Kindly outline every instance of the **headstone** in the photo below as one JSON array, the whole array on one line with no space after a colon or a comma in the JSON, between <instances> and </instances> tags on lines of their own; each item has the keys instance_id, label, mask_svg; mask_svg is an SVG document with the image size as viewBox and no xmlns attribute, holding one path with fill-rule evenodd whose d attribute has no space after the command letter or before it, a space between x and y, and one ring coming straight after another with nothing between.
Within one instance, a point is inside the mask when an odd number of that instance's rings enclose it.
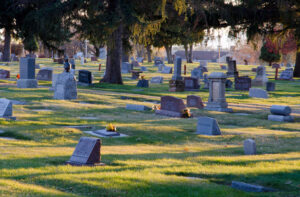
<instances>
[{"instance_id":1,"label":"headstone","mask_svg":"<svg viewBox=\"0 0 300 197\"><path fill-rule=\"evenodd\" d=\"M253 68L252 67L251 72L255 72L256 73L257 72L257 68Z\"/></svg>"},{"instance_id":2,"label":"headstone","mask_svg":"<svg viewBox=\"0 0 300 197\"><path fill-rule=\"evenodd\" d=\"M293 116L290 115L292 111L290 107L289 106L273 105L272 105L270 109L270 111L272 114L273 115L268 115L268 120L274 121L285 122L293 122L294 120Z\"/></svg>"},{"instance_id":3,"label":"headstone","mask_svg":"<svg viewBox=\"0 0 300 197\"><path fill-rule=\"evenodd\" d=\"M155 60L154 61L154 66L157 66L161 64L165 64L164 63L162 60L158 59L157 59Z\"/></svg>"},{"instance_id":4,"label":"headstone","mask_svg":"<svg viewBox=\"0 0 300 197\"><path fill-rule=\"evenodd\" d=\"M131 71L132 75L132 79L138 79L140 74L140 73L144 73L141 71L133 70Z\"/></svg>"},{"instance_id":5,"label":"headstone","mask_svg":"<svg viewBox=\"0 0 300 197\"><path fill-rule=\"evenodd\" d=\"M92 73L90 71L86 70L79 70L78 75L78 82L81 83L89 85L93 84L92 83Z\"/></svg>"},{"instance_id":6,"label":"headstone","mask_svg":"<svg viewBox=\"0 0 300 197\"><path fill-rule=\"evenodd\" d=\"M199 117L198 120L197 125L197 129L196 134L207 135L221 135L221 132L218 124L216 120L216 119L208 117Z\"/></svg>"},{"instance_id":7,"label":"headstone","mask_svg":"<svg viewBox=\"0 0 300 197\"><path fill-rule=\"evenodd\" d=\"M91 61L98 61L98 58L96 57L91 57Z\"/></svg>"},{"instance_id":8,"label":"headstone","mask_svg":"<svg viewBox=\"0 0 300 197\"><path fill-rule=\"evenodd\" d=\"M191 72L191 76L192 78L203 79L203 73L202 68L201 70L198 66L198 68L194 68Z\"/></svg>"},{"instance_id":9,"label":"headstone","mask_svg":"<svg viewBox=\"0 0 300 197\"><path fill-rule=\"evenodd\" d=\"M155 77L152 77L150 83L155 84L159 84L163 83L163 77L159 76Z\"/></svg>"},{"instance_id":10,"label":"headstone","mask_svg":"<svg viewBox=\"0 0 300 197\"><path fill-rule=\"evenodd\" d=\"M188 77L184 77L184 81L185 87L183 88L187 91L199 91L200 87L199 82L197 78Z\"/></svg>"},{"instance_id":11,"label":"headstone","mask_svg":"<svg viewBox=\"0 0 300 197\"><path fill-rule=\"evenodd\" d=\"M190 95L188 96L187 97L187 107L195 107L201 109L203 109L204 105L200 96Z\"/></svg>"},{"instance_id":12,"label":"headstone","mask_svg":"<svg viewBox=\"0 0 300 197\"><path fill-rule=\"evenodd\" d=\"M182 80L181 73L181 65L182 61L181 57L176 57L174 64L174 72L172 78L172 80Z\"/></svg>"},{"instance_id":13,"label":"headstone","mask_svg":"<svg viewBox=\"0 0 300 197\"><path fill-rule=\"evenodd\" d=\"M140 80L139 80L137 84L137 87L144 88L148 88L149 86L149 81L144 79Z\"/></svg>"},{"instance_id":14,"label":"headstone","mask_svg":"<svg viewBox=\"0 0 300 197\"><path fill-rule=\"evenodd\" d=\"M161 97L161 106L160 110L156 110L155 113L160 115L164 115L174 117L182 117L182 113L183 111L186 107L182 99L177 98L172 96L165 96Z\"/></svg>"},{"instance_id":15,"label":"headstone","mask_svg":"<svg viewBox=\"0 0 300 197\"><path fill-rule=\"evenodd\" d=\"M33 58L29 58L25 57L20 59L20 79L17 80L17 87L20 88L37 88L38 84L37 85L37 81L35 78L35 59Z\"/></svg>"},{"instance_id":16,"label":"headstone","mask_svg":"<svg viewBox=\"0 0 300 197\"><path fill-rule=\"evenodd\" d=\"M205 108L205 109L213 111L230 112L232 112L232 109L228 107L225 96L225 88L226 76L224 73L220 72L213 72L208 76L209 84L209 97L208 102Z\"/></svg>"},{"instance_id":17,"label":"headstone","mask_svg":"<svg viewBox=\"0 0 300 197\"><path fill-rule=\"evenodd\" d=\"M93 166L99 164L100 164L101 158L100 149L101 151L101 140L97 138L87 137L81 137L70 159L67 163L67 164L74 165L82 166L83 165Z\"/></svg>"},{"instance_id":18,"label":"headstone","mask_svg":"<svg viewBox=\"0 0 300 197\"><path fill-rule=\"evenodd\" d=\"M238 77L238 74L236 65L236 61L234 60L230 60L228 63L227 77Z\"/></svg>"},{"instance_id":19,"label":"headstone","mask_svg":"<svg viewBox=\"0 0 300 197\"><path fill-rule=\"evenodd\" d=\"M38 64L36 64L35 67L35 69L40 69L40 65Z\"/></svg>"},{"instance_id":20,"label":"headstone","mask_svg":"<svg viewBox=\"0 0 300 197\"><path fill-rule=\"evenodd\" d=\"M59 74L52 74L52 87L48 90L54 91L55 87L55 84Z\"/></svg>"},{"instance_id":21,"label":"headstone","mask_svg":"<svg viewBox=\"0 0 300 197\"><path fill-rule=\"evenodd\" d=\"M127 62L122 62L121 70L122 74L130 73L133 69L133 68L132 64L131 64Z\"/></svg>"},{"instance_id":22,"label":"headstone","mask_svg":"<svg viewBox=\"0 0 300 197\"><path fill-rule=\"evenodd\" d=\"M2 99L4 98L0 99L0 118L11 118L12 116L13 111L11 110L13 110L13 106L11 101L7 99Z\"/></svg>"},{"instance_id":23,"label":"headstone","mask_svg":"<svg viewBox=\"0 0 300 197\"><path fill-rule=\"evenodd\" d=\"M10 71L2 69L0 69L0 79L6 79L10 78Z\"/></svg>"},{"instance_id":24,"label":"headstone","mask_svg":"<svg viewBox=\"0 0 300 197\"><path fill-rule=\"evenodd\" d=\"M293 68L289 68L285 69L285 70L281 72L280 77L281 80L292 80L293 78Z\"/></svg>"},{"instance_id":25,"label":"headstone","mask_svg":"<svg viewBox=\"0 0 300 197\"><path fill-rule=\"evenodd\" d=\"M166 66L164 66L162 72L162 73L167 74L172 74L172 67Z\"/></svg>"},{"instance_id":26,"label":"headstone","mask_svg":"<svg viewBox=\"0 0 300 197\"><path fill-rule=\"evenodd\" d=\"M273 82L267 82L266 85L266 90L269 91L275 91L275 83Z\"/></svg>"},{"instance_id":27,"label":"headstone","mask_svg":"<svg viewBox=\"0 0 300 197\"><path fill-rule=\"evenodd\" d=\"M272 105L270 109L270 112L275 115L281 115L285 116L290 115L292 111L290 107L288 106L276 105Z\"/></svg>"},{"instance_id":28,"label":"headstone","mask_svg":"<svg viewBox=\"0 0 300 197\"><path fill-rule=\"evenodd\" d=\"M133 68L134 67L140 67L139 63L136 61L132 61Z\"/></svg>"},{"instance_id":29,"label":"headstone","mask_svg":"<svg viewBox=\"0 0 300 197\"><path fill-rule=\"evenodd\" d=\"M248 139L244 141L244 151L245 155L255 155L256 153L256 144L254 140L252 139Z\"/></svg>"},{"instance_id":30,"label":"headstone","mask_svg":"<svg viewBox=\"0 0 300 197\"><path fill-rule=\"evenodd\" d=\"M37 80L50 81L52 80L52 76L53 70L52 68L42 68L44 69L40 69L37 75Z\"/></svg>"},{"instance_id":31,"label":"headstone","mask_svg":"<svg viewBox=\"0 0 300 197\"><path fill-rule=\"evenodd\" d=\"M158 72L162 72L165 66L164 64L159 64L158 67Z\"/></svg>"},{"instance_id":32,"label":"headstone","mask_svg":"<svg viewBox=\"0 0 300 197\"><path fill-rule=\"evenodd\" d=\"M142 111L148 111L152 109L148 107L143 105L128 104L127 103L126 108L127 110Z\"/></svg>"},{"instance_id":33,"label":"headstone","mask_svg":"<svg viewBox=\"0 0 300 197\"><path fill-rule=\"evenodd\" d=\"M239 77L235 78L235 90L245 91L249 91L249 90L251 87L251 78L250 78L246 76L244 77Z\"/></svg>"},{"instance_id":34,"label":"headstone","mask_svg":"<svg viewBox=\"0 0 300 197\"><path fill-rule=\"evenodd\" d=\"M141 65L140 70L144 72L147 71L147 67L143 66L142 67Z\"/></svg>"},{"instance_id":35,"label":"headstone","mask_svg":"<svg viewBox=\"0 0 300 197\"><path fill-rule=\"evenodd\" d=\"M265 86L266 82L268 82L268 79L266 74L266 70L264 66L258 66L257 69L256 76L254 80L252 80L252 86Z\"/></svg>"},{"instance_id":36,"label":"headstone","mask_svg":"<svg viewBox=\"0 0 300 197\"><path fill-rule=\"evenodd\" d=\"M267 91L264 90L259 88L250 88L249 93L249 95L250 97L261 98L267 99L268 97L268 95Z\"/></svg>"},{"instance_id":37,"label":"headstone","mask_svg":"<svg viewBox=\"0 0 300 197\"><path fill-rule=\"evenodd\" d=\"M58 74L55 84L54 93L54 99L65 100L77 99L77 85L75 77L70 73L66 72L62 72L64 73Z\"/></svg>"},{"instance_id":38,"label":"headstone","mask_svg":"<svg viewBox=\"0 0 300 197\"><path fill-rule=\"evenodd\" d=\"M232 88L233 82L231 80L227 79L225 83L225 87L228 88Z\"/></svg>"},{"instance_id":39,"label":"headstone","mask_svg":"<svg viewBox=\"0 0 300 197\"><path fill-rule=\"evenodd\" d=\"M143 57L138 57L136 58L139 63L143 63L144 59Z\"/></svg>"}]
</instances>

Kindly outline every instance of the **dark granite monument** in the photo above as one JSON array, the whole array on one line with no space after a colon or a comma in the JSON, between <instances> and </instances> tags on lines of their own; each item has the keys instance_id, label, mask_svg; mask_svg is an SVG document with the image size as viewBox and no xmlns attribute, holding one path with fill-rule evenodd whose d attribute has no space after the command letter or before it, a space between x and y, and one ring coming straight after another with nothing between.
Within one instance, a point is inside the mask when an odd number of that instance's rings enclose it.
<instances>
[{"instance_id":1,"label":"dark granite monument","mask_svg":"<svg viewBox=\"0 0 300 197\"><path fill-rule=\"evenodd\" d=\"M235 90L245 91L249 91L249 90L251 87L251 78L247 77L249 76L245 76L243 77L239 77L235 78Z\"/></svg>"},{"instance_id":2,"label":"dark granite monument","mask_svg":"<svg viewBox=\"0 0 300 197\"><path fill-rule=\"evenodd\" d=\"M185 91L199 91L200 87L198 78L186 77L184 77Z\"/></svg>"},{"instance_id":3,"label":"dark granite monument","mask_svg":"<svg viewBox=\"0 0 300 197\"><path fill-rule=\"evenodd\" d=\"M160 110L156 110L155 112L156 114L168 116L173 117L182 117L182 113L183 111L186 107L182 99L177 98L172 96L165 96L161 97L161 106Z\"/></svg>"},{"instance_id":4,"label":"dark granite monument","mask_svg":"<svg viewBox=\"0 0 300 197\"><path fill-rule=\"evenodd\" d=\"M78 82L81 83L89 85L93 84L92 83L92 73L90 71L86 70L79 70L78 77Z\"/></svg>"}]
</instances>

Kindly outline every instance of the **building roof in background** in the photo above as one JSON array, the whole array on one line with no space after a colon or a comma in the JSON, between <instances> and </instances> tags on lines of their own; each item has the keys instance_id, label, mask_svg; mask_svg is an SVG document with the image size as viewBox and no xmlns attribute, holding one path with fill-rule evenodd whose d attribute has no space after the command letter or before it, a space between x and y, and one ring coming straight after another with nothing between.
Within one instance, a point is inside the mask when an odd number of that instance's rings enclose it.
<instances>
[{"instance_id":1,"label":"building roof in background","mask_svg":"<svg viewBox=\"0 0 300 197\"><path fill-rule=\"evenodd\" d=\"M200 60L207 60L216 61L219 57L219 53L216 51L193 51L193 59ZM185 55L185 51L181 50L177 51L175 53L176 56L179 56L184 59L186 58ZM229 54L229 52L221 51L220 53L220 57L224 56L228 54Z\"/></svg>"}]
</instances>

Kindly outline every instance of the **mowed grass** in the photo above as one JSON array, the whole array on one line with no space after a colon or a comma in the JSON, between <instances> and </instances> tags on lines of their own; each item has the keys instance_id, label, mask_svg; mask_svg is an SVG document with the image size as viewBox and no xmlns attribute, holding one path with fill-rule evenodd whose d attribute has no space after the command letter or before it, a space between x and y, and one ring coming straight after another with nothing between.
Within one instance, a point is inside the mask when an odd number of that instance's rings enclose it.
<instances>
[{"instance_id":1,"label":"mowed grass","mask_svg":"<svg viewBox=\"0 0 300 197\"><path fill-rule=\"evenodd\" d=\"M95 85L91 87L78 87L78 100L68 101L52 100L53 94L49 89L51 82L39 82L40 89L17 89L13 80L0 80L0 97L23 102L23 105L14 105L14 114L18 121L0 120L0 130L6 131L0 136L17 138L14 140L0 139L0 196L206 196L300 196L300 116L295 113L295 123L284 123L267 121L269 110L247 107L248 106L269 106L273 104L282 104L291 105L295 110L300 108L300 81L276 81L276 91L270 93L270 99L257 99L249 98L247 93L227 88L227 101L232 104L244 104L244 108L233 106L234 112L249 113L248 117L239 115L195 109L190 109L196 118L182 119L157 116L152 112L141 112L129 111L125 109L126 104L141 104L150 107L155 103L160 101L160 96L171 95L185 99L188 94L200 95L207 102L208 91L175 93L168 92L168 81L172 75L156 73L157 68L147 63L142 64L150 70L143 74L149 79L154 76L164 76L164 85L152 85L147 89L136 88L137 80L130 80L130 74L123 75L124 85L97 84L103 74L105 62L90 62L84 66L77 65L77 69L86 69L93 72ZM88 135L83 131L66 126L81 125L93 126L92 130L104 128L109 123L114 123L120 132L130 136L125 138L102 138L101 159L107 166L91 167L78 167L68 166L64 163L69 159L80 137ZM194 134L197 122L197 116L209 116L217 119L222 132L222 136L203 136ZM233 180L266 186L276 189L276 192L264 193L247 193L233 189L229 186ZM255 138L258 155L246 156L243 152L243 139ZM56 73L62 72L62 66L52 63L50 59L37 59L42 67L53 67ZM256 66L237 65L241 75L255 76L250 70ZM18 74L18 64L14 62L0 68L10 69L12 78ZM209 63L208 68L209 72L222 71L217 64ZM190 71L199 64L188 64L188 76ZM273 78L274 70L268 67L269 78ZM98 71L98 63L102 63L102 72ZM90 120L82 117L97 117Z\"/></svg>"}]
</instances>

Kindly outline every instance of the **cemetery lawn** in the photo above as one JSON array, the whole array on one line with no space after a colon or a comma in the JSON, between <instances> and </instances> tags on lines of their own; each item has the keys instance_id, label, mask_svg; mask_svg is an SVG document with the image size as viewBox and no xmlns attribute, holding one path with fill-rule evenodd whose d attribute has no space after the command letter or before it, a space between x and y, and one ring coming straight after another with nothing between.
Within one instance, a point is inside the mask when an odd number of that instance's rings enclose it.
<instances>
[{"instance_id":1,"label":"cemetery lawn","mask_svg":"<svg viewBox=\"0 0 300 197\"><path fill-rule=\"evenodd\" d=\"M276 91L269 93L270 99L256 99L248 97L248 93L227 89L226 95L227 101L236 114L209 111L190 108L194 116L209 116L217 119L222 133L222 136L203 136L194 134L198 118L182 119L154 115L153 111L143 112L129 111L125 109L126 104L139 104L151 107L155 103L160 101L160 96L170 95L185 99L187 95L199 95L206 103L209 91L174 93L168 92L168 81L172 75L156 73L152 64L144 63L150 71L143 74L149 79L154 76L164 76L164 85L150 85L149 89L135 88L137 80L130 80L130 74L124 75L124 85L96 84L92 87L78 87L78 99L70 101L52 100L53 92L49 91L52 82L39 82L40 89L17 89L15 80L0 80L0 97L15 100L13 115L17 117L17 121L0 119L0 137L10 137L14 140L0 139L0 196L150 196L201 196L205 197L228 196L258 196L295 197L300 195L300 81L276 81ZM115 124L119 132L130 136L125 138L102 138L101 157L106 166L90 167L77 167L65 165L71 156L80 137L90 135L83 132L104 128L109 123ZM294 111L295 123L285 123L268 121L269 107L274 104L290 105ZM231 181L239 181L273 188L277 192L249 193L230 188ZM246 156L243 151L243 139L255 138L258 155ZM98 62L91 62L84 66L77 66L76 69L87 69L94 73L94 83L98 82L103 72L104 62L102 62L102 71L98 73ZM57 73L62 71L62 66L52 63L50 59L38 59L42 67L53 67ZM237 65L241 75L255 76L250 70L256 66ZM18 74L18 66L16 62L0 68L10 69L12 78ZM208 68L209 72L221 70L217 64L209 63ZM76 125L86 125L93 127L80 130L67 127ZM188 64L188 77L191 70L199 64ZM274 70L268 67L269 78L274 78Z\"/></svg>"}]
</instances>

